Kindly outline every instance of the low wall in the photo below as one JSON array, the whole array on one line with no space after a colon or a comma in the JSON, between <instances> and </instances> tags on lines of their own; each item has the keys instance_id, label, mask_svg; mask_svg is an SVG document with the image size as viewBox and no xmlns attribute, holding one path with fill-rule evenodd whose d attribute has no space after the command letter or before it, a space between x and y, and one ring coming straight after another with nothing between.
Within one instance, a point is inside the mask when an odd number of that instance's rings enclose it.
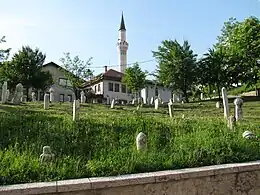
<instances>
[{"instance_id":1,"label":"low wall","mask_svg":"<svg viewBox=\"0 0 260 195\"><path fill-rule=\"evenodd\" d=\"M13 185L0 187L0 195L23 195L25 194L64 195L141 195L145 194L152 195L260 195L260 161L255 162L219 165L185 169L169 171L165 171L146 173L127 175L115 177L91 178L58 181L54 182L33 183L29 184Z\"/></svg>"}]
</instances>

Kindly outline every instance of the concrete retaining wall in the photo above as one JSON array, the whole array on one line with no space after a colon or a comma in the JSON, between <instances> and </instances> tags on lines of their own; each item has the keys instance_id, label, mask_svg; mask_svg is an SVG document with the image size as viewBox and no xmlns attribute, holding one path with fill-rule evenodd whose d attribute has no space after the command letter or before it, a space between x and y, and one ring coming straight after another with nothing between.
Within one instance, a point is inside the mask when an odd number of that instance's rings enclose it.
<instances>
[{"instance_id":1,"label":"concrete retaining wall","mask_svg":"<svg viewBox=\"0 0 260 195\"><path fill-rule=\"evenodd\" d=\"M4 186L0 187L0 195L20 195L29 194L33 195L37 194L46 195L114 195L195 195L260 195L260 161L255 162L219 165L177 170L146 173L137 174L114 177L92 178L59 181L16 185Z\"/></svg>"}]
</instances>

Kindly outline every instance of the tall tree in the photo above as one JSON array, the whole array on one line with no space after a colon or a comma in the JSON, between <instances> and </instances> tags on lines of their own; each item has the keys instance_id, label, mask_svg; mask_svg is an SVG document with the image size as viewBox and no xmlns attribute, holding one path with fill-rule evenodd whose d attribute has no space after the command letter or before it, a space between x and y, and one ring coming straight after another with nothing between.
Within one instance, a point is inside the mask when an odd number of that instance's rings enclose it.
<instances>
[{"instance_id":1,"label":"tall tree","mask_svg":"<svg viewBox=\"0 0 260 195\"><path fill-rule=\"evenodd\" d=\"M158 78L159 82L163 83L165 86L170 87L174 90L181 91L184 96L186 101L188 102L188 90L190 90L196 79L196 59L197 55L193 53L193 51L188 41L184 41L183 46L176 40L174 41L170 40L166 40L158 47L158 51L153 51L153 55L156 59L158 63L157 70Z\"/></svg>"},{"instance_id":2,"label":"tall tree","mask_svg":"<svg viewBox=\"0 0 260 195\"><path fill-rule=\"evenodd\" d=\"M3 64L0 71L1 76L6 80L7 80L11 89L14 89L16 84L21 83L22 83L27 93L27 99L29 96L29 88L41 89L45 89L53 83L51 73L42 71L42 67L46 57L38 48L34 49L28 46L23 46L18 52L14 54L11 60Z\"/></svg>"},{"instance_id":3,"label":"tall tree","mask_svg":"<svg viewBox=\"0 0 260 195\"><path fill-rule=\"evenodd\" d=\"M90 58L85 62L81 60L80 59L78 56L76 56L72 59L69 52L68 53L64 53L64 57L63 57L59 60L63 63L62 64L61 72L62 70L65 76L70 82L72 86L72 89L77 97L79 97L79 90L87 80L91 78L93 76L93 72L90 68L92 57Z\"/></svg>"},{"instance_id":4,"label":"tall tree","mask_svg":"<svg viewBox=\"0 0 260 195\"><path fill-rule=\"evenodd\" d=\"M139 91L145 87L145 84L147 72L141 70L138 63L135 63L132 67L128 67L125 71L125 73L123 77L123 83L125 83L129 89L130 89L134 92L135 96L135 98Z\"/></svg>"},{"instance_id":5,"label":"tall tree","mask_svg":"<svg viewBox=\"0 0 260 195\"><path fill-rule=\"evenodd\" d=\"M249 86L255 86L259 82L260 76L260 64L256 62L260 57L260 20L255 17L250 17L239 23L236 19L231 19L227 22L224 25L221 36L218 39L217 48L221 47L225 47L225 51L229 57L228 63L231 69L230 72L234 79L233 83L240 82L245 83Z\"/></svg>"},{"instance_id":6,"label":"tall tree","mask_svg":"<svg viewBox=\"0 0 260 195\"><path fill-rule=\"evenodd\" d=\"M11 49L10 48L8 49L0 49L0 63L1 63L6 60L7 60L7 59L9 55L9 53ZM6 36L4 36L0 38L0 43L5 43L6 42L5 37Z\"/></svg>"},{"instance_id":7,"label":"tall tree","mask_svg":"<svg viewBox=\"0 0 260 195\"><path fill-rule=\"evenodd\" d=\"M207 53L204 54L202 59L198 62L198 70L199 80L200 84L209 86L209 87L213 89L217 89L219 100L221 97L221 88L224 86L228 86L229 84L228 67L225 60L225 56L221 49L217 50L217 51L213 49L209 49Z\"/></svg>"}]
</instances>

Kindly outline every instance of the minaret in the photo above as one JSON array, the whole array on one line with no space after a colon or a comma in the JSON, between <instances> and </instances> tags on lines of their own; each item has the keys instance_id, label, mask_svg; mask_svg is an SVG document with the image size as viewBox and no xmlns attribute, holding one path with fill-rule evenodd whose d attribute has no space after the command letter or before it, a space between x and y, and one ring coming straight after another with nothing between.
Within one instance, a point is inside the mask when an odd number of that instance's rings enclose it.
<instances>
[{"instance_id":1,"label":"minaret","mask_svg":"<svg viewBox=\"0 0 260 195\"><path fill-rule=\"evenodd\" d=\"M121 22L119 30L117 45L119 56L119 60L120 72L124 73L126 68L127 68L127 56L128 44L126 40L126 30L124 20L123 14L122 12Z\"/></svg>"}]
</instances>

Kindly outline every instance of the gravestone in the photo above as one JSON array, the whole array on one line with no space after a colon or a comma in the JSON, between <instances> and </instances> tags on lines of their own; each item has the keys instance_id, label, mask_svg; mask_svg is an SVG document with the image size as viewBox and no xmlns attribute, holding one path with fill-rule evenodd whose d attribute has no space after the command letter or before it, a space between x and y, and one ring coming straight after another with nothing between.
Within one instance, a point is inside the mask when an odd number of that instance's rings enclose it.
<instances>
[{"instance_id":1,"label":"gravestone","mask_svg":"<svg viewBox=\"0 0 260 195\"><path fill-rule=\"evenodd\" d=\"M235 124L235 120L233 116L229 116L227 126L231 131L233 129Z\"/></svg>"},{"instance_id":2,"label":"gravestone","mask_svg":"<svg viewBox=\"0 0 260 195\"><path fill-rule=\"evenodd\" d=\"M115 99L113 99L111 103L111 109L113 109L115 104Z\"/></svg>"},{"instance_id":3,"label":"gravestone","mask_svg":"<svg viewBox=\"0 0 260 195\"><path fill-rule=\"evenodd\" d=\"M256 139L257 137L253 132L249 131L245 131L242 136L244 137L242 138L251 139Z\"/></svg>"},{"instance_id":4,"label":"gravestone","mask_svg":"<svg viewBox=\"0 0 260 195\"><path fill-rule=\"evenodd\" d=\"M108 106L110 103L110 98L108 96L107 99L106 98L107 101Z\"/></svg>"},{"instance_id":5,"label":"gravestone","mask_svg":"<svg viewBox=\"0 0 260 195\"><path fill-rule=\"evenodd\" d=\"M171 101L168 103L169 115L171 118L172 116L172 107L173 103Z\"/></svg>"},{"instance_id":6,"label":"gravestone","mask_svg":"<svg viewBox=\"0 0 260 195\"><path fill-rule=\"evenodd\" d=\"M50 102L55 102L55 94L54 96L55 92L54 94L55 90L51 87L49 90L50 96Z\"/></svg>"},{"instance_id":7,"label":"gravestone","mask_svg":"<svg viewBox=\"0 0 260 195\"><path fill-rule=\"evenodd\" d=\"M81 91L80 96L81 94L81 100L80 98L81 102L81 103L85 103L84 99L85 95L84 91Z\"/></svg>"},{"instance_id":8,"label":"gravestone","mask_svg":"<svg viewBox=\"0 0 260 195\"><path fill-rule=\"evenodd\" d=\"M157 110L159 106L159 99L157 97L155 100L155 109Z\"/></svg>"},{"instance_id":9,"label":"gravestone","mask_svg":"<svg viewBox=\"0 0 260 195\"><path fill-rule=\"evenodd\" d=\"M79 112L80 104L79 100L74 100L73 103L73 121L76 121L77 120L79 116Z\"/></svg>"},{"instance_id":10,"label":"gravestone","mask_svg":"<svg viewBox=\"0 0 260 195\"><path fill-rule=\"evenodd\" d=\"M40 156L40 159L42 163L45 162L49 162L53 161L55 156L54 155L51 151L51 150L50 146L44 146L43 148L43 152Z\"/></svg>"},{"instance_id":11,"label":"gravestone","mask_svg":"<svg viewBox=\"0 0 260 195\"><path fill-rule=\"evenodd\" d=\"M12 98L12 103L15 104L20 104L22 100L23 96L23 87L21 83L20 83L16 85L16 87L13 99Z\"/></svg>"},{"instance_id":12,"label":"gravestone","mask_svg":"<svg viewBox=\"0 0 260 195\"><path fill-rule=\"evenodd\" d=\"M132 105L136 104L135 103L135 99L132 100Z\"/></svg>"},{"instance_id":13,"label":"gravestone","mask_svg":"<svg viewBox=\"0 0 260 195\"><path fill-rule=\"evenodd\" d=\"M50 98L49 94L45 94L44 97L44 110L50 109L49 108L49 104Z\"/></svg>"},{"instance_id":14,"label":"gravestone","mask_svg":"<svg viewBox=\"0 0 260 195\"><path fill-rule=\"evenodd\" d=\"M174 93L172 96L172 102L175 103L176 101L176 95Z\"/></svg>"},{"instance_id":15,"label":"gravestone","mask_svg":"<svg viewBox=\"0 0 260 195\"><path fill-rule=\"evenodd\" d=\"M238 97L238 99L237 97L234 101L235 109L235 117L236 121L237 121L243 118L243 114L242 109L243 101L242 99Z\"/></svg>"},{"instance_id":16,"label":"gravestone","mask_svg":"<svg viewBox=\"0 0 260 195\"><path fill-rule=\"evenodd\" d=\"M203 93L200 94L200 99L203 100Z\"/></svg>"},{"instance_id":17,"label":"gravestone","mask_svg":"<svg viewBox=\"0 0 260 195\"><path fill-rule=\"evenodd\" d=\"M221 108L221 102L217 101L219 102L216 102L216 108Z\"/></svg>"},{"instance_id":18,"label":"gravestone","mask_svg":"<svg viewBox=\"0 0 260 195\"><path fill-rule=\"evenodd\" d=\"M1 98L3 104L5 104L7 100L7 82L5 81L2 87L2 98L1 96L2 100Z\"/></svg>"},{"instance_id":19,"label":"gravestone","mask_svg":"<svg viewBox=\"0 0 260 195\"><path fill-rule=\"evenodd\" d=\"M6 101L10 100L9 99L10 94L10 90L8 89L7 88L6 95Z\"/></svg>"},{"instance_id":20,"label":"gravestone","mask_svg":"<svg viewBox=\"0 0 260 195\"><path fill-rule=\"evenodd\" d=\"M147 148L147 136L142 132L141 132L137 135L136 139L136 143L137 149L139 151L145 151Z\"/></svg>"},{"instance_id":21,"label":"gravestone","mask_svg":"<svg viewBox=\"0 0 260 195\"><path fill-rule=\"evenodd\" d=\"M154 104L154 97L151 97L150 103L151 105Z\"/></svg>"},{"instance_id":22,"label":"gravestone","mask_svg":"<svg viewBox=\"0 0 260 195\"><path fill-rule=\"evenodd\" d=\"M72 93L72 101L76 100L76 96L75 93Z\"/></svg>"},{"instance_id":23,"label":"gravestone","mask_svg":"<svg viewBox=\"0 0 260 195\"><path fill-rule=\"evenodd\" d=\"M224 116L228 121L229 115L229 108L228 101L227 92L225 87L223 87L222 90L223 106L224 106Z\"/></svg>"},{"instance_id":24,"label":"gravestone","mask_svg":"<svg viewBox=\"0 0 260 195\"><path fill-rule=\"evenodd\" d=\"M32 97L32 102L36 102L36 93L34 92L33 91L31 95Z\"/></svg>"}]
</instances>

